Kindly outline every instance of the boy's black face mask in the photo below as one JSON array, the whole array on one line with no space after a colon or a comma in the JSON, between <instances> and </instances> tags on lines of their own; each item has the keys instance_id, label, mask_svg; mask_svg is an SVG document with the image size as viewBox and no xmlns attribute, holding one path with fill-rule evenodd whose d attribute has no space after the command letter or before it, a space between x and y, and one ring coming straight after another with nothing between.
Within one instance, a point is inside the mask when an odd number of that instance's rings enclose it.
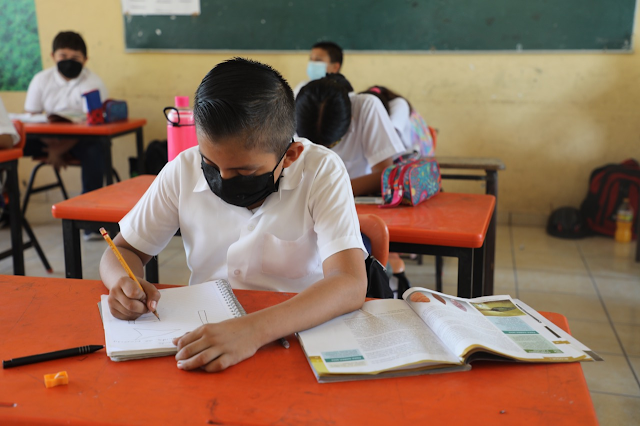
<instances>
[{"instance_id":1,"label":"boy's black face mask","mask_svg":"<svg viewBox=\"0 0 640 426\"><path fill-rule=\"evenodd\" d=\"M79 62L72 59L68 59L66 60L62 60L57 63L57 68L60 73L65 77L71 79L77 78L81 72L83 67L82 63Z\"/></svg>"},{"instance_id":2,"label":"boy's black face mask","mask_svg":"<svg viewBox=\"0 0 640 426\"><path fill-rule=\"evenodd\" d=\"M201 164L204 176L212 192L224 201L229 204L241 207L248 207L264 199L272 193L278 191L280 178L282 177L282 172L278 178L274 183L274 173L293 141L292 141L280 158L272 171L258 176L244 176L240 175L227 179L222 179L221 175L218 169L212 165L208 164L202 156Z\"/></svg>"}]
</instances>

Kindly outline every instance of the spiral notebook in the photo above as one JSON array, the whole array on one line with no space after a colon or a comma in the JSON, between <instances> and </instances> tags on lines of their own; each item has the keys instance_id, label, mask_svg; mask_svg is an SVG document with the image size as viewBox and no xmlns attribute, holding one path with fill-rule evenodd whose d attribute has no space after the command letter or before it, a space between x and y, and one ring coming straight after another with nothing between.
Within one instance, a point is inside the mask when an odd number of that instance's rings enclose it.
<instances>
[{"instance_id":1,"label":"spiral notebook","mask_svg":"<svg viewBox=\"0 0 640 426\"><path fill-rule=\"evenodd\" d=\"M161 321L151 313L144 314L135 320L128 321L116 319L110 312L107 301L107 295L101 295L100 308L104 325L107 355L114 361L120 361L174 355L177 351L171 340L195 329L202 325L219 322L247 314L236 298L228 282L222 279L195 285L159 290L162 296L157 308Z\"/></svg>"}]
</instances>

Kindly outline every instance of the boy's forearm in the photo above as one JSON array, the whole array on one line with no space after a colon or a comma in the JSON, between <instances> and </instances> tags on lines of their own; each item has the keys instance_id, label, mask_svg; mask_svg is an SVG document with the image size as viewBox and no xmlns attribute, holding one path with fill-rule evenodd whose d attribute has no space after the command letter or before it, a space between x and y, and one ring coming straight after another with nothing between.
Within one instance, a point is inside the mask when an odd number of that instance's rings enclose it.
<instances>
[{"instance_id":1,"label":"boy's forearm","mask_svg":"<svg viewBox=\"0 0 640 426\"><path fill-rule=\"evenodd\" d=\"M261 336L260 346L296 332L305 330L321 324L338 316L359 309L365 301L366 287L366 280L363 284L354 278L337 275L333 277L326 278L316 283L301 293L284 302L252 314L254 323L258 329L258 335Z\"/></svg>"},{"instance_id":2,"label":"boy's forearm","mask_svg":"<svg viewBox=\"0 0 640 426\"><path fill-rule=\"evenodd\" d=\"M370 174L366 175L353 179L351 179L351 183L354 195L357 196L379 194L381 190L381 172L374 171Z\"/></svg>"},{"instance_id":3,"label":"boy's forearm","mask_svg":"<svg viewBox=\"0 0 640 426\"><path fill-rule=\"evenodd\" d=\"M13 139L12 135L8 134L0 134L0 149L5 149L12 148L13 146Z\"/></svg>"},{"instance_id":4,"label":"boy's forearm","mask_svg":"<svg viewBox=\"0 0 640 426\"><path fill-rule=\"evenodd\" d=\"M102 257L99 270L101 279L107 288L110 289L123 277L127 277L128 275L126 271L110 248L107 248ZM144 266L141 259L134 253L123 247L118 247L118 249L135 276L140 277L144 277Z\"/></svg>"}]
</instances>

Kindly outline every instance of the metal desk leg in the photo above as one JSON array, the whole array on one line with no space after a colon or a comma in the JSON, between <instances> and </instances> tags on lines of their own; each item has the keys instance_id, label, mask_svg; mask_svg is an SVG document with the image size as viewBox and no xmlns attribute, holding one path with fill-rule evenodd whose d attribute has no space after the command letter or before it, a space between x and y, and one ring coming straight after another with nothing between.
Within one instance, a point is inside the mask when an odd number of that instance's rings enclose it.
<instances>
[{"instance_id":1,"label":"metal desk leg","mask_svg":"<svg viewBox=\"0 0 640 426\"><path fill-rule=\"evenodd\" d=\"M63 219L62 222L65 265L65 270L66 278L73 278L82 279L82 265L80 239L80 229L76 228L74 221Z\"/></svg>"},{"instance_id":2,"label":"metal desk leg","mask_svg":"<svg viewBox=\"0 0 640 426\"><path fill-rule=\"evenodd\" d=\"M485 239L484 273L484 280L483 293L478 295L493 295L494 283L495 253L495 247L497 228L496 229L497 222L498 188L497 171L493 170L486 170L486 194L495 196L495 205L493 213L487 232Z\"/></svg>"},{"instance_id":3,"label":"metal desk leg","mask_svg":"<svg viewBox=\"0 0 640 426\"><path fill-rule=\"evenodd\" d=\"M111 137L105 137L101 138L101 142L103 149L104 168L105 172L106 185L110 185L113 184L113 166L112 162L111 141Z\"/></svg>"},{"instance_id":4,"label":"metal desk leg","mask_svg":"<svg viewBox=\"0 0 640 426\"><path fill-rule=\"evenodd\" d=\"M636 262L640 262L640 210L640 202L638 208L636 212L637 218L637 224L636 228L637 238L637 243L635 260Z\"/></svg>"},{"instance_id":5,"label":"metal desk leg","mask_svg":"<svg viewBox=\"0 0 640 426\"><path fill-rule=\"evenodd\" d=\"M14 275L25 275L24 254L24 249L22 235L22 213L20 207L20 202L18 176L18 160L13 160L7 169L7 174L9 201L9 214L12 254Z\"/></svg>"},{"instance_id":6,"label":"metal desk leg","mask_svg":"<svg viewBox=\"0 0 640 426\"><path fill-rule=\"evenodd\" d=\"M473 267L473 249L460 249L458 257L458 284L457 297L470 298L472 297L472 287L473 279L472 275Z\"/></svg>"},{"instance_id":7,"label":"metal desk leg","mask_svg":"<svg viewBox=\"0 0 640 426\"><path fill-rule=\"evenodd\" d=\"M145 277L148 282L153 283L159 283L158 261L157 256L153 256L145 266Z\"/></svg>"},{"instance_id":8,"label":"metal desk leg","mask_svg":"<svg viewBox=\"0 0 640 426\"><path fill-rule=\"evenodd\" d=\"M484 280L486 272L484 269L485 267L485 255L486 247L483 243L483 246L479 248L473 249L473 273L472 271L473 278L472 293L472 297L480 297L485 295L485 289Z\"/></svg>"},{"instance_id":9,"label":"metal desk leg","mask_svg":"<svg viewBox=\"0 0 640 426\"><path fill-rule=\"evenodd\" d=\"M441 292L442 292L443 288L443 256L439 255L435 256L436 279L436 291Z\"/></svg>"},{"instance_id":10,"label":"metal desk leg","mask_svg":"<svg viewBox=\"0 0 640 426\"><path fill-rule=\"evenodd\" d=\"M137 161L137 166L139 175L145 174L144 159L144 148L143 131L142 126L136 130L136 139Z\"/></svg>"}]
</instances>

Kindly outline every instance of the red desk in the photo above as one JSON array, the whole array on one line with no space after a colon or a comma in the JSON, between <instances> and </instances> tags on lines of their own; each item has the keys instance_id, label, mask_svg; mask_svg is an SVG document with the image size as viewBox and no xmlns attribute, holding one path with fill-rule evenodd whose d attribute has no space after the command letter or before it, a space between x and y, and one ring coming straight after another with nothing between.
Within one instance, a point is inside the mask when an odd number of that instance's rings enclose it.
<instances>
[{"instance_id":1,"label":"red desk","mask_svg":"<svg viewBox=\"0 0 640 426\"><path fill-rule=\"evenodd\" d=\"M113 238L118 231L117 223L130 211L155 179L155 175L142 175L83 194L58 203L52 206L52 216L62 220L64 249L65 257L65 277L70 278L82 278L82 268L80 238L80 229L95 229L96 225L105 227ZM157 260L155 256L146 264L146 279L151 282L158 283L158 273Z\"/></svg>"},{"instance_id":2,"label":"red desk","mask_svg":"<svg viewBox=\"0 0 640 426\"><path fill-rule=\"evenodd\" d=\"M467 157L449 157L437 156L437 160L442 172L442 179L471 180L479 180L485 182L485 193L496 197L496 201L493 216L489 228L485 246L484 289L485 294L493 294L495 257L495 240L497 221L498 191L498 171L505 170L505 165L499 158ZM449 170L443 169L453 169L469 171L483 171L485 175L472 173L458 174L448 173Z\"/></svg>"},{"instance_id":3,"label":"red desk","mask_svg":"<svg viewBox=\"0 0 640 426\"><path fill-rule=\"evenodd\" d=\"M458 258L458 297L478 297L487 293L483 287L484 277L484 259L485 241L496 236L486 234L494 212L495 196L480 194L462 194L442 192L415 207L403 206L396 208L382 209L375 205L356 205L357 213L362 214L375 214L382 218L389 228L390 250L394 252L449 256Z\"/></svg>"},{"instance_id":4,"label":"red desk","mask_svg":"<svg viewBox=\"0 0 640 426\"><path fill-rule=\"evenodd\" d=\"M357 425L497 424L502 425L597 425L597 419L580 364L529 364L477 362L469 372L318 385L296 339L291 337L288 351L276 343L265 346L251 358L218 374L179 371L172 357L118 363L110 361L104 352L25 366L0 371L0 424L129 424L160 425L164 424L215 425L308 425L312 424ZM104 343L104 334L97 307L100 295L107 292L99 281L0 276L0 337L0 357L4 359L82 345ZM237 296L249 313L288 299L292 294L264 292L236 291ZM66 369L70 378L69 385L45 389L42 375ZM566 318L557 314L545 315L566 330Z\"/></svg>"},{"instance_id":5,"label":"red desk","mask_svg":"<svg viewBox=\"0 0 640 426\"><path fill-rule=\"evenodd\" d=\"M113 168L111 150L112 139L124 135L131 133L135 133L136 137L136 146L138 161L138 170L141 175L144 171L144 162L143 127L146 123L146 119L129 119L124 121L113 123L94 125L71 123L29 123L24 125L28 136L71 138L77 138L87 140L97 140L103 145L103 154L105 165L105 176L107 185L113 184L113 177L111 172Z\"/></svg>"}]
</instances>

